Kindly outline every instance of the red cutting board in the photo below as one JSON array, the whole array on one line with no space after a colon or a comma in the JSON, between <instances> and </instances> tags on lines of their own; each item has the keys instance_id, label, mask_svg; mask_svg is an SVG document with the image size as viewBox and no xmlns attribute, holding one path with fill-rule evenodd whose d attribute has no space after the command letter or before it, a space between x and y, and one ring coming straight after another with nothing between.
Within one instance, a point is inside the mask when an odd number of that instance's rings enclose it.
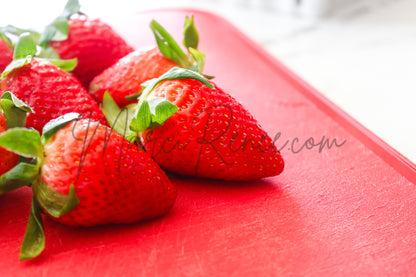
<instances>
[{"instance_id":1,"label":"red cutting board","mask_svg":"<svg viewBox=\"0 0 416 277\"><path fill-rule=\"evenodd\" d=\"M180 192L173 210L165 217L150 221L128 225L98 227L90 229L67 227L45 219L46 249L37 259L25 262L18 262L18 255L30 208L30 190L24 189L3 196L0 200L0 276L228 276L277 276L288 275L315 276L410 275L416 273L416 167L334 105L259 47L224 19L203 11L179 9L168 9L135 14L111 22L137 48L155 43L148 25L152 18L156 19L180 40L184 16L193 14L200 33L200 49L207 54L206 73L216 75L215 82L244 104L276 141L285 159L286 167L281 176L243 183L192 178L171 177ZM328 147L333 140L340 146Z\"/></svg>"}]
</instances>

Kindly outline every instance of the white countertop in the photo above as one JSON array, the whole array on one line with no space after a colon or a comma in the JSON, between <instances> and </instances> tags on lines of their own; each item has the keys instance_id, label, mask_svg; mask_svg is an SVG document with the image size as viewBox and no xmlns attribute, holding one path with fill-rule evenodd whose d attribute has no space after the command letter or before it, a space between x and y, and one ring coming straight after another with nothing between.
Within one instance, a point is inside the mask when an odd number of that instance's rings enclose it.
<instances>
[{"instance_id":1,"label":"white countertop","mask_svg":"<svg viewBox=\"0 0 416 277\"><path fill-rule=\"evenodd\" d=\"M416 17L416 0L362 0L342 9L336 10L324 17L303 16L285 11L281 7L282 0L178 0L174 2L169 0L135 1L122 0L114 1L80 0L84 12L93 16L110 17L112 13L123 14L126 10L130 12L141 10L164 7L195 7L209 10L226 18L254 40L260 44L319 91L410 160L416 163ZM15 0L3 4L0 14L0 27L9 24L39 28L53 19L62 9L66 1L41 0L37 1Z\"/></svg>"}]
</instances>

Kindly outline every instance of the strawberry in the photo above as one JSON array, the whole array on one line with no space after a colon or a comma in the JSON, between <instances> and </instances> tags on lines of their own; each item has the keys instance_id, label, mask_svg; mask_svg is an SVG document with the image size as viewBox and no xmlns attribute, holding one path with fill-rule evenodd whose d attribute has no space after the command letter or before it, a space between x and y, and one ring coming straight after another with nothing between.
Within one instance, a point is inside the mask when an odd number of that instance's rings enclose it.
<instances>
[{"instance_id":1,"label":"strawberry","mask_svg":"<svg viewBox=\"0 0 416 277\"><path fill-rule=\"evenodd\" d=\"M13 58L13 52L11 43L7 37L5 37L0 31L0 71L1 73L12 60Z\"/></svg>"},{"instance_id":2,"label":"strawberry","mask_svg":"<svg viewBox=\"0 0 416 277\"><path fill-rule=\"evenodd\" d=\"M130 121L131 132L127 132L127 138L132 139L136 134L140 134L143 145L146 150L161 167L171 172L193 176L230 180L251 180L280 174L284 166L283 160L272 140L248 111L230 95L197 73L186 69L174 68L157 79L147 82L147 86L140 97L138 106L128 110L135 111L135 115ZM117 124L117 117L107 110L115 108L106 94L103 109L110 122L114 122L115 130L122 132L122 126Z\"/></svg>"},{"instance_id":3,"label":"strawberry","mask_svg":"<svg viewBox=\"0 0 416 277\"><path fill-rule=\"evenodd\" d=\"M90 81L105 69L113 64L121 58L134 50L126 41L107 24L98 19L91 19L80 12L80 6L77 0L69 0L63 12L50 24L46 28L41 38L41 46L46 47L48 46L54 49L61 59L70 59L77 58L78 63L73 73L80 81L85 88L88 88Z\"/></svg>"},{"instance_id":4,"label":"strawberry","mask_svg":"<svg viewBox=\"0 0 416 277\"><path fill-rule=\"evenodd\" d=\"M204 55L196 50L198 43L198 34L192 18L185 17L184 44L189 51L188 55L184 53L176 42L160 24L153 20L150 25L159 47L148 47L136 50L120 60L97 76L91 81L89 92L98 103L102 103L104 94L107 90L120 107L124 107L135 100L126 100L125 97L140 93L142 89L141 84L148 80L158 77L172 68L178 66L186 68L196 67L201 73L203 69Z\"/></svg>"},{"instance_id":5,"label":"strawberry","mask_svg":"<svg viewBox=\"0 0 416 277\"><path fill-rule=\"evenodd\" d=\"M130 143L120 135L104 125L84 119L80 119L77 114L71 113L52 121L45 126L42 137L33 129L16 128L0 135L0 145L35 160L25 166L27 175L33 176L30 182L34 196L33 205L28 227L22 247L21 259L31 258L39 254L43 249L44 244L42 218L40 214L41 210L52 219L67 225L76 226L91 226L114 223L129 223L156 217L166 214L174 204L177 192L165 174L146 152L139 147Z\"/></svg>"},{"instance_id":6,"label":"strawberry","mask_svg":"<svg viewBox=\"0 0 416 277\"><path fill-rule=\"evenodd\" d=\"M103 115L97 104L86 91L75 77L61 69L47 60L32 57L36 52L36 47L33 40L29 34L24 34L19 39L16 45L15 50L14 61L4 70L0 84L0 92L11 91L19 98L33 108L36 114L28 114L26 127L33 127L40 132L43 126L52 119L69 112L75 112L84 113L93 119L98 120L102 119ZM64 66L68 66L68 61L64 62L55 60L54 62ZM70 67L72 67L71 61L69 61Z\"/></svg>"}]
</instances>

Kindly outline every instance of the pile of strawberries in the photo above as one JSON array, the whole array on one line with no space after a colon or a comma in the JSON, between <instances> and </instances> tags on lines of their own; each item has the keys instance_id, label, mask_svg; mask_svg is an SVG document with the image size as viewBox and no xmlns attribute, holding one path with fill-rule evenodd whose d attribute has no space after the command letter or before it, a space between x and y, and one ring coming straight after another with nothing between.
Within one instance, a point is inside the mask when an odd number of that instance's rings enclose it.
<instances>
[{"instance_id":1,"label":"pile of strawberries","mask_svg":"<svg viewBox=\"0 0 416 277\"><path fill-rule=\"evenodd\" d=\"M186 18L183 43L186 51L181 48L163 27L153 20L150 24L156 41L156 46L135 50L109 26L98 19L91 19L81 12L78 0L69 0L62 13L40 33L9 26L0 29L0 93L1 97L0 124L0 195L25 186L31 187L33 194L32 207L19 259L30 259L40 254L45 246L43 224L44 216L67 225L78 226L93 226L103 224L126 223L163 216L173 207L178 192L164 171L184 175L229 180L252 180L281 174L284 163L272 140L248 111L230 95L210 80L214 78L203 73L205 55L197 50L199 38L192 18Z\"/></svg>"}]
</instances>

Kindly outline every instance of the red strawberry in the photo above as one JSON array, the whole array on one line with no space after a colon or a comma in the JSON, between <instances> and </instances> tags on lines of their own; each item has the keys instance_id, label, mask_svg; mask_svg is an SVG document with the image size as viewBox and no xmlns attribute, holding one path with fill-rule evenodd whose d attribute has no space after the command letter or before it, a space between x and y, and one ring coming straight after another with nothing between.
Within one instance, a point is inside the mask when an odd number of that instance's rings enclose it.
<instances>
[{"instance_id":1,"label":"red strawberry","mask_svg":"<svg viewBox=\"0 0 416 277\"><path fill-rule=\"evenodd\" d=\"M57 52L61 59L68 59L77 58L78 62L77 67L73 70L73 74L77 77L85 88L88 88L90 82L94 77L126 55L134 50L131 46L107 24L98 19L90 19L85 16L80 18L74 18L69 20L68 38L61 41L52 41L48 44Z\"/></svg>"},{"instance_id":2,"label":"red strawberry","mask_svg":"<svg viewBox=\"0 0 416 277\"><path fill-rule=\"evenodd\" d=\"M39 173L32 179L32 187L34 194L34 203L27 233L22 248L22 259L29 258L37 255L43 248L44 243L34 242L30 240L33 235L33 230L37 234L36 239L43 235L43 231L38 206L53 219L64 224L78 226L92 226L113 223L128 223L160 216L166 214L174 204L177 192L165 174L146 152L107 127L84 119L77 119L78 114L68 114L44 126L42 139L36 131L27 129L14 129L0 136L0 145L16 151L20 149L20 144L32 144L36 150L30 153L26 151L26 156L32 156L36 161L36 166L29 170ZM16 138L15 144L7 142L10 137ZM33 222L33 216L38 220Z\"/></svg>"},{"instance_id":3,"label":"red strawberry","mask_svg":"<svg viewBox=\"0 0 416 277\"><path fill-rule=\"evenodd\" d=\"M52 119L69 112L74 112L85 113L85 116L97 120L101 120L103 115L97 104L85 90L76 78L70 74L62 70L50 62L42 59L32 57L36 52L36 47L32 38L28 33L20 37L15 47L15 59L6 69L3 73L0 83L0 92L11 91L21 100L31 106L36 114L29 114L27 120L26 126L35 128L36 130L41 131L44 125ZM59 61L60 64L67 65L64 61Z\"/></svg>"},{"instance_id":4,"label":"red strawberry","mask_svg":"<svg viewBox=\"0 0 416 277\"><path fill-rule=\"evenodd\" d=\"M107 90L121 108L135 101L128 101L124 97L140 93L142 89L141 85L146 81L160 76L175 66L179 66L187 68L194 67L198 67L199 71L202 72L204 55L196 50L198 43L198 34L194 26L193 19L187 17L185 23L184 40L184 44L189 51L188 55L183 52L179 46L169 34L155 21L151 21L151 27L160 48L151 47L139 49L123 58L94 78L90 85L89 92L98 103L102 103L104 94Z\"/></svg>"},{"instance_id":5,"label":"red strawberry","mask_svg":"<svg viewBox=\"0 0 416 277\"><path fill-rule=\"evenodd\" d=\"M169 171L181 174L195 176L229 180L248 180L277 175L282 172L284 165L283 159L272 140L248 111L231 96L196 73L182 68L175 68L159 78L151 81L141 95L135 117L131 120L130 129L134 132L140 133L145 149L161 167ZM110 106L106 98L104 104L104 113L108 115L107 110ZM127 134L130 139L134 134ZM113 122L115 117L108 119ZM116 124L115 129L120 130Z\"/></svg>"},{"instance_id":6,"label":"red strawberry","mask_svg":"<svg viewBox=\"0 0 416 277\"><path fill-rule=\"evenodd\" d=\"M18 155L5 149L1 147L0 148L0 176L4 174L4 173L8 171L16 165L19 159ZM6 119L4 115L0 110L0 133L1 133L7 130L7 128ZM0 194L1 196L1 191Z\"/></svg>"},{"instance_id":7,"label":"red strawberry","mask_svg":"<svg viewBox=\"0 0 416 277\"><path fill-rule=\"evenodd\" d=\"M4 41L0 34L0 71L1 73L12 60L13 58L13 52L9 44Z\"/></svg>"}]
</instances>

